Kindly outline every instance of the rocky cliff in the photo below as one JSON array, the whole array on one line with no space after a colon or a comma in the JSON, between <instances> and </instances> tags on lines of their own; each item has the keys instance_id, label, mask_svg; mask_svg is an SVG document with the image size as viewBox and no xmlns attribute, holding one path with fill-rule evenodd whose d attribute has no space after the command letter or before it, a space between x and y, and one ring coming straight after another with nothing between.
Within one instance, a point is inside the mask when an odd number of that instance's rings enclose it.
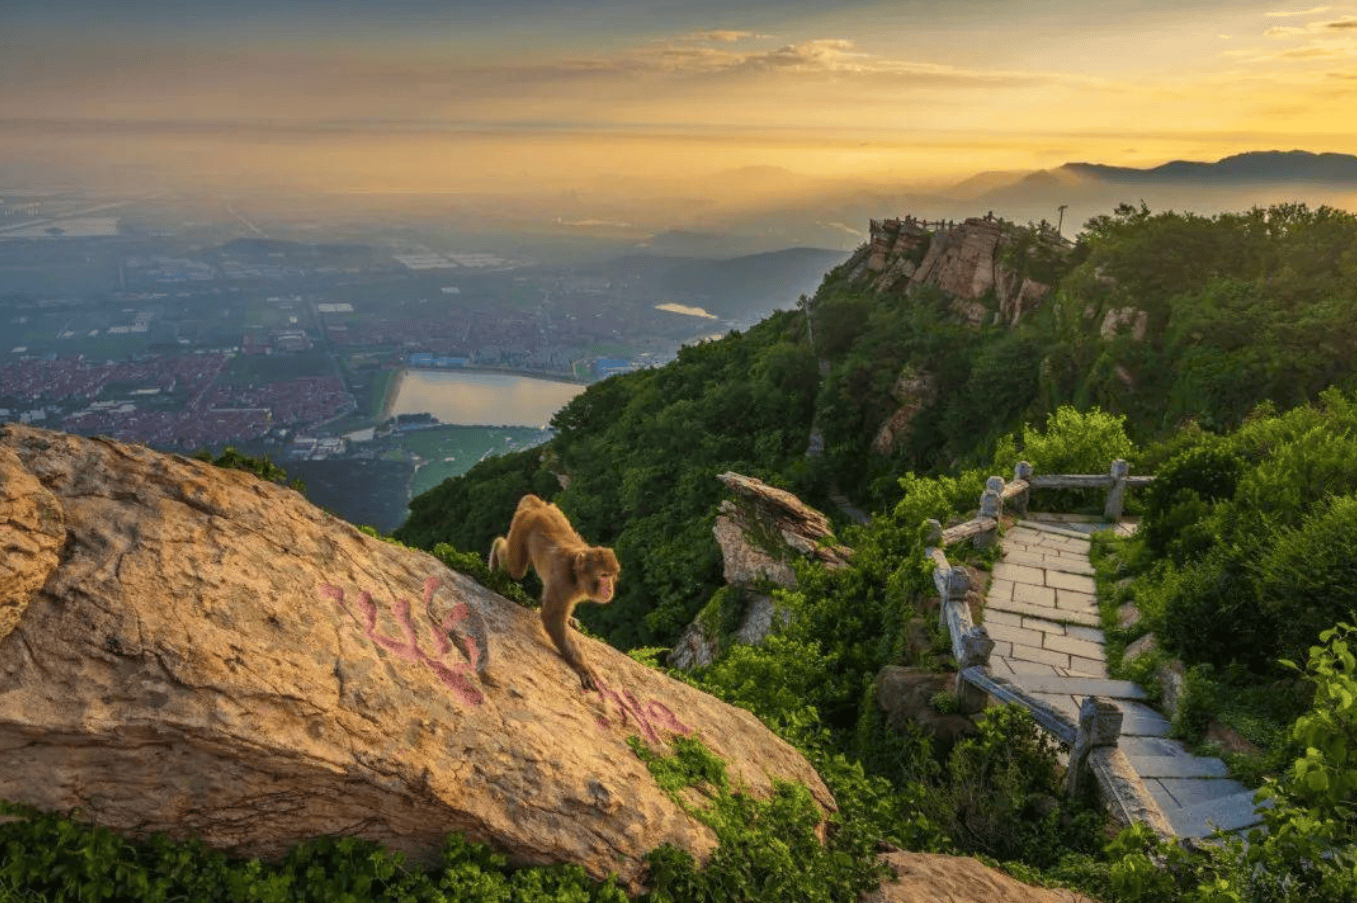
<instances>
[{"instance_id":1,"label":"rocky cliff","mask_svg":"<svg viewBox=\"0 0 1357 903\"><path fill-rule=\"evenodd\" d=\"M715 844L711 832L661 791L626 742L635 736L659 750L676 734L697 735L728 762L732 778L757 795L768 794L775 779L803 782L823 807L834 806L828 790L803 758L749 715L634 662L602 643L581 640L602 680L601 692L586 692L542 631L537 617L423 553L375 540L310 505L298 493L211 465L134 446L10 425L0 428L0 797L50 810L79 811L97 823L136 834L162 831L247 855L273 856L300 839L321 834L351 834L380 841L423 862L435 854L446 832L457 830L506 850L519 863L578 862L598 878L613 872L637 888L646 851L668 842L701 856Z\"/></svg>"},{"instance_id":2,"label":"rocky cliff","mask_svg":"<svg viewBox=\"0 0 1357 903\"><path fill-rule=\"evenodd\" d=\"M1030 231L991 217L970 218L961 223L927 223L909 217L870 221L869 241L844 265L847 278L880 292L907 292L929 285L948 293L959 316L976 326L988 321L1014 325L1045 298L1051 287L1026 276L1023 271L1023 243L1029 241ZM1050 243L1063 241L1051 235Z\"/></svg>"}]
</instances>

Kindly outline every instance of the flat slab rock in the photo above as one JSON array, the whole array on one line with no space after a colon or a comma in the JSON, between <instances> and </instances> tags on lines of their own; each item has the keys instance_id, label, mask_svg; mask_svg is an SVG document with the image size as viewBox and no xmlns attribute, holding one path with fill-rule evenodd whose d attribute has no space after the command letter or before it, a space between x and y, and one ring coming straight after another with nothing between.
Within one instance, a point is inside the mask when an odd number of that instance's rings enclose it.
<instances>
[{"instance_id":1,"label":"flat slab rock","mask_svg":"<svg viewBox=\"0 0 1357 903\"><path fill-rule=\"evenodd\" d=\"M1091 898L1067 889L1040 888L1027 885L974 859L938 854L902 852L891 852L882 857L898 877L882 884L880 888L864 896L861 903L1097 903Z\"/></svg>"},{"instance_id":2,"label":"flat slab rock","mask_svg":"<svg viewBox=\"0 0 1357 903\"><path fill-rule=\"evenodd\" d=\"M492 843L520 863L578 862L598 878L615 872L633 890L640 885L644 853L667 842L702 856L714 846L712 834L660 791L626 741L634 735L660 750L678 733L700 737L729 763L732 779L765 796L775 778L804 783L825 809L834 801L807 761L750 715L634 662L601 642L580 640L605 686L587 693L542 631L538 617L425 554L373 539L312 506L301 495L243 473L115 442L10 425L0 429L0 798L57 811L77 810L97 823L136 834L161 831L246 855L276 856L301 839L323 834L359 834L429 862L450 830Z\"/></svg>"}]
</instances>

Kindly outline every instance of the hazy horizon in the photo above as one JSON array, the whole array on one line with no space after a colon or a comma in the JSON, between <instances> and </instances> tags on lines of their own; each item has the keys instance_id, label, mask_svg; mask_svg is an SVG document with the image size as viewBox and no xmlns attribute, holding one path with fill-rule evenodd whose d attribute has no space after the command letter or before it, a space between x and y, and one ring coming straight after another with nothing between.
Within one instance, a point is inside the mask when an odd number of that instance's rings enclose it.
<instances>
[{"instance_id":1,"label":"hazy horizon","mask_svg":"<svg viewBox=\"0 0 1357 903\"><path fill-rule=\"evenodd\" d=\"M144 1L133 4L4 0L0 16L0 186L44 179L103 188L373 194L461 192L520 195L576 191L605 199L644 187L654 194L741 167L781 167L808 178L901 188L936 186L985 171L1047 169L1075 159L1142 168L1175 159L1214 160L1234 153L1265 149L1351 152L1357 137L1357 4L1106 2L1011 4L965 0L947 4L858 0L745 4L518 0L491 4L421 0Z\"/></svg>"}]
</instances>

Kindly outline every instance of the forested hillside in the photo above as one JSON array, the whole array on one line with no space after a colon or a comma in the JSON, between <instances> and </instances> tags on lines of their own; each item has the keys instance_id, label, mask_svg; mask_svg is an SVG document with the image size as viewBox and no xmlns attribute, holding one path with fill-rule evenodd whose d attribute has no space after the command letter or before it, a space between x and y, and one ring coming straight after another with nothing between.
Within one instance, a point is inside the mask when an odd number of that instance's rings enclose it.
<instances>
[{"instance_id":1,"label":"forested hillside","mask_svg":"<svg viewBox=\"0 0 1357 903\"><path fill-rule=\"evenodd\" d=\"M1261 401L1290 408L1329 386L1352 387L1357 376L1357 216L1330 209L1289 205L1210 217L1125 207L1090 222L1074 248L1054 256L1038 229L1009 226L1002 265L1053 286L1043 302L1010 326L993 295L979 299L989 312L979 319L938 288L880 292L852 276L852 261L827 275L816 296L740 334L686 349L667 367L618 376L595 385L556 415L557 437L546 448L490 460L414 500L398 539L427 548L440 541L483 555L493 537L506 529L518 496L531 490L561 504L587 539L616 547L624 568L617 601L607 608L583 606L580 615L592 628L620 647L671 643L720 584L719 552L710 531L721 489L714 475L732 469L790 489L834 514L827 492L835 485L862 507L882 511L899 501L898 477L990 463L999 439L1065 405L1125 414L1128 434L1147 443L1194 424L1209 432L1234 427ZM805 457L813 425L824 433L824 456Z\"/></svg>"}]
</instances>

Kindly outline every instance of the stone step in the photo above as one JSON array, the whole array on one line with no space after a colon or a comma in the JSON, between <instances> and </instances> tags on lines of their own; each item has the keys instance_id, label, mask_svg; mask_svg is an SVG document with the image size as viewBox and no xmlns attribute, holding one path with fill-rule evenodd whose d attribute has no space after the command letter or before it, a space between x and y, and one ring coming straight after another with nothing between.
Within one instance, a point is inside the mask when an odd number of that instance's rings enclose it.
<instances>
[{"instance_id":1,"label":"stone step","mask_svg":"<svg viewBox=\"0 0 1357 903\"><path fill-rule=\"evenodd\" d=\"M1142 778L1209 778L1226 777L1227 767L1221 759L1212 757L1198 757L1185 754L1172 756L1128 756L1131 765Z\"/></svg>"},{"instance_id":2,"label":"stone step","mask_svg":"<svg viewBox=\"0 0 1357 903\"><path fill-rule=\"evenodd\" d=\"M1163 715L1146 705L1132 700L1118 699L1117 704L1123 713L1122 735L1131 735L1167 737L1171 729L1171 724Z\"/></svg>"},{"instance_id":3,"label":"stone step","mask_svg":"<svg viewBox=\"0 0 1357 903\"><path fill-rule=\"evenodd\" d=\"M1181 809L1174 809L1165 813L1178 836L1199 839L1209 836L1217 830L1234 831L1260 823L1262 818L1253 801L1255 791L1248 790L1197 804Z\"/></svg>"},{"instance_id":4,"label":"stone step","mask_svg":"<svg viewBox=\"0 0 1357 903\"><path fill-rule=\"evenodd\" d=\"M1094 532L1099 529L1110 529L1111 525L1106 524L1086 525L1092 529L1081 530L1077 528L1039 521L1029 520L1019 520L1015 526L1072 538L1087 540L1090 532Z\"/></svg>"},{"instance_id":5,"label":"stone step","mask_svg":"<svg viewBox=\"0 0 1357 903\"><path fill-rule=\"evenodd\" d=\"M1161 737L1132 735L1119 738L1118 746L1124 754L1131 758L1180 756L1187 755L1182 745L1177 741Z\"/></svg>"},{"instance_id":6,"label":"stone step","mask_svg":"<svg viewBox=\"0 0 1357 903\"><path fill-rule=\"evenodd\" d=\"M1092 695L1108 697L1114 699L1129 699L1136 700L1148 698L1146 692L1132 681L1087 677L1050 677L1023 674L1014 676L1013 682L1032 693L1066 694L1084 697Z\"/></svg>"},{"instance_id":7,"label":"stone step","mask_svg":"<svg viewBox=\"0 0 1357 903\"><path fill-rule=\"evenodd\" d=\"M1060 623L1080 625L1090 627L1101 627L1101 621L1098 615L1090 611L1079 611L1032 603L1011 600L986 598L986 608L1013 613Z\"/></svg>"},{"instance_id":8,"label":"stone step","mask_svg":"<svg viewBox=\"0 0 1357 903\"><path fill-rule=\"evenodd\" d=\"M1151 780L1159 785L1170 794L1177 804L1174 808L1185 809L1197 805L1234 796L1249 790L1238 781L1227 778L1160 778Z\"/></svg>"}]
</instances>

